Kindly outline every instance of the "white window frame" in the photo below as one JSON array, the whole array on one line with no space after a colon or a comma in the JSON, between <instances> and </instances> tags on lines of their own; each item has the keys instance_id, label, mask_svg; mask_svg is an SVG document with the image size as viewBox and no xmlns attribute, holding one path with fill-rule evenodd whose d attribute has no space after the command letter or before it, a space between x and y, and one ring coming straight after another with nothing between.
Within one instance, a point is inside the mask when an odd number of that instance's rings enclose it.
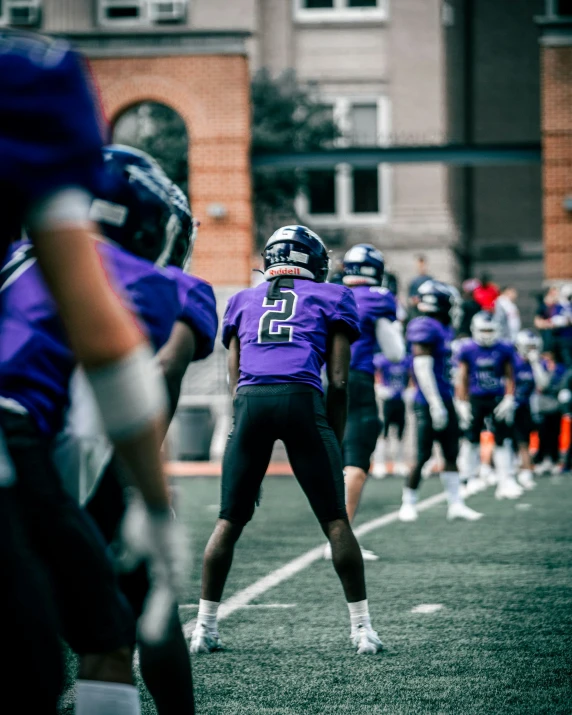
<instances>
[{"instance_id":1,"label":"white window frame","mask_svg":"<svg viewBox=\"0 0 572 715\"><path fill-rule=\"evenodd\" d=\"M389 0L377 0L377 7L372 7L356 8L348 6L348 0L333 0L333 8L308 8L304 6L304 0L294 0L293 10L294 14L294 21L299 22L319 23L326 22L349 22L372 21L387 21L389 18Z\"/></svg>"},{"instance_id":2,"label":"white window frame","mask_svg":"<svg viewBox=\"0 0 572 715\"><path fill-rule=\"evenodd\" d=\"M6 26L10 25L10 9L17 8L28 7L33 8L40 12L43 4L43 0L27 0L27 2L12 2L9 0L2 0L2 11L0 15L0 27ZM27 24L19 24L18 27L25 28Z\"/></svg>"},{"instance_id":3,"label":"white window frame","mask_svg":"<svg viewBox=\"0 0 572 715\"><path fill-rule=\"evenodd\" d=\"M121 2L114 2L111 0L98 0L98 25L105 27L138 27L150 24L149 9L149 4L148 0L124 0L124 6L134 5L138 5L141 10L139 18L124 18L110 19L105 16L105 9L120 6Z\"/></svg>"},{"instance_id":4,"label":"white window frame","mask_svg":"<svg viewBox=\"0 0 572 715\"><path fill-rule=\"evenodd\" d=\"M335 166L335 196L336 212L332 214L311 214L308 196L304 191L300 192L296 200L296 209L302 219L306 219L314 225L327 228L342 226L376 226L388 224L391 203L391 165L382 163L378 165L378 199L379 211L374 213L354 213L353 208L352 166L346 163ZM353 97L322 98L321 104L334 107L334 116L342 132L348 133L350 128L350 109L352 105L367 104L377 104L378 146L387 146L390 141L390 102L388 97L352 96ZM343 135L334 142L336 147L349 147L351 139Z\"/></svg>"}]
</instances>

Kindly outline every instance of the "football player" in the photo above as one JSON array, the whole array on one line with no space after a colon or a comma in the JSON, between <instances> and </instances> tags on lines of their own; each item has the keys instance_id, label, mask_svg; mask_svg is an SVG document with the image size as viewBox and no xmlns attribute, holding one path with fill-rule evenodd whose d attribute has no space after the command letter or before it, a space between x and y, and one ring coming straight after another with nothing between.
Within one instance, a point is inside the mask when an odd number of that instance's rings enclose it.
<instances>
[{"instance_id":1,"label":"football player","mask_svg":"<svg viewBox=\"0 0 572 715\"><path fill-rule=\"evenodd\" d=\"M466 465L469 493L473 491L471 482L476 479L479 466L480 437L485 425L485 419L490 418L495 441L494 459L499 482L494 496L499 499L515 499L522 495L522 490L514 478L512 467L512 449L511 438L515 407L514 384L514 348L509 344L500 340L498 323L491 314L483 311L476 314L471 323L472 338L463 339L457 352L458 370L456 407L460 417L462 427L466 430Z\"/></svg>"},{"instance_id":2,"label":"football player","mask_svg":"<svg viewBox=\"0 0 572 715\"><path fill-rule=\"evenodd\" d=\"M264 251L264 283L238 293L229 300L223 322L222 340L229 351L230 389L234 399L234 418L223 460L222 475L222 500L219 518L204 555L202 589L197 623L191 639L191 652L211 652L222 648L217 625L217 612L233 557L234 545L252 516L276 439L285 443L292 469L332 547L333 563L344 589L351 620L351 640L358 653L376 653L383 647L370 621L361 551L348 521L344 498L343 467L340 446L345 429L350 345L359 335L357 309L351 289L326 282L329 264L328 254L321 238L305 226L281 227L270 237ZM325 363L329 388L324 402L320 373Z\"/></svg>"},{"instance_id":3,"label":"football player","mask_svg":"<svg viewBox=\"0 0 572 715\"><path fill-rule=\"evenodd\" d=\"M148 529L153 532L153 556L170 575L175 568L170 522L169 496L162 471L160 447L164 421L165 389L155 371L146 339L110 287L92 240L93 227L88 217L91 193L99 184L101 173L102 122L94 104L95 93L84 74L82 62L64 41L3 29L0 33L0 197L3 221L0 230L0 254L3 259L9 242L20 237L23 225L34 243L38 264L57 304L74 353L83 364L95 393L106 429L127 462L149 510L146 514ZM17 535L10 536L4 523L0 567L4 581L15 583L13 588L1 591L1 612L13 614L3 631L5 647L11 653L10 668L3 671L4 696L9 701L8 686L27 698L21 707L38 712L52 712L55 708L55 678L47 678L43 662L36 667L28 648L26 677L35 680L34 689L19 685L20 647L36 639L36 633L26 637L26 627L17 628L29 618L15 616L38 608L37 601L49 601L49 594L35 587L26 557L16 556L21 540ZM78 687L78 700L87 699L92 703L107 701L108 693L95 694L86 682ZM60 659L49 646L57 641L47 635L50 628L44 630L46 649L36 649L54 666ZM134 701L133 686L115 686L116 698ZM3 479L9 490L1 489L0 501L10 500L8 479ZM23 598L18 587L28 577L27 598ZM2 473L11 473L4 458Z\"/></svg>"},{"instance_id":4,"label":"football player","mask_svg":"<svg viewBox=\"0 0 572 715\"><path fill-rule=\"evenodd\" d=\"M406 408L404 398L404 394L411 380L412 360L410 356L406 356L398 363L391 362L383 353L377 353L374 357L374 366L380 378L380 383L375 385L378 398L383 401L383 431L377 442L372 473L374 477L381 478L387 474L386 462L387 458L386 448L390 427L394 426L397 439L397 445L395 457L394 474L401 476L408 476L409 470L404 459L404 444L403 440L406 420Z\"/></svg>"},{"instance_id":5,"label":"football player","mask_svg":"<svg viewBox=\"0 0 572 715\"><path fill-rule=\"evenodd\" d=\"M348 388L349 398L347 423L343 443L343 453L346 490L346 505L349 521L353 521L367 477L381 427L378 415L374 384L374 354L380 349L388 360L398 363L404 358L405 350L401 325L397 320L395 296L386 288L381 287L384 271L384 258L380 251L368 244L359 244L352 247L344 256L343 269L343 283L351 288L357 304L361 335L352 346ZM364 558L375 561L376 555L364 550Z\"/></svg>"},{"instance_id":6,"label":"football player","mask_svg":"<svg viewBox=\"0 0 572 715\"><path fill-rule=\"evenodd\" d=\"M417 460L404 486L402 503L399 513L399 520L406 522L415 521L418 517L417 506L418 492L423 466L431 457L434 441L440 442L445 464L441 477L448 500L447 519L475 520L481 518L481 514L466 506L460 492L460 482L457 464L459 445L459 426L453 400L454 392L452 369L453 314L458 302L458 292L449 285L430 279L419 286L416 304L420 315L412 320L407 327L407 338L413 357L413 371L417 387L414 406L417 432Z\"/></svg>"},{"instance_id":7,"label":"football player","mask_svg":"<svg viewBox=\"0 0 572 715\"><path fill-rule=\"evenodd\" d=\"M516 350L514 357L515 400L516 407L514 417L514 443L521 462L521 469L518 475L518 481L523 489L530 490L536 486L533 476L533 467L530 452L530 437L533 430L533 421L530 404L531 398L537 386L541 389L545 386L545 374L540 364L541 339L532 330L522 330L517 335L515 346Z\"/></svg>"}]
</instances>

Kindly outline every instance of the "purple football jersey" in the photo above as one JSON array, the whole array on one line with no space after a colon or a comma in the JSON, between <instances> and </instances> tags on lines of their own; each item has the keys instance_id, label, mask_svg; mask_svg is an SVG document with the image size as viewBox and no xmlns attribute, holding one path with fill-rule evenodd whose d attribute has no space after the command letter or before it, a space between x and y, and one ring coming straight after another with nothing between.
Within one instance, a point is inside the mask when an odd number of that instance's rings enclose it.
<instances>
[{"instance_id":1,"label":"purple football jersey","mask_svg":"<svg viewBox=\"0 0 572 715\"><path fill-rule=\"evenodd\" d=\"M401 361L396 363L389 360L381 353L377 353L374 357L374 366L376 370L380 372L383 384L390 388L392 391L391 399L402 397L403 392L407 387L410 380L412 368L412 358L408 355Z\"/></svg>"},{"instance_id":2,"label":"purple football jersey","mask_svg":"<svg viewBox=\"0 0 572 715\"><path fill-rule=\"evenodd\" d=\"M515 384L515 395L517 406L528 404L535 389L535 382L531 364L515 351L513 361Z\"/></svg>"},{"instance_id":3,"label":"purple football jersey","mask_svg":"<svg viewBox=\"0 0 572 715\"><path fill-rule=\"evenodd\" d=\"M454 394L454 389L452 371L452 350L451 346L454 336L452 327L444 325L435 319L430 317L421 316L413 319L408 325L406 335L409 345L420 344L430 347L434 361L434 371L437 388L443 401L452 401ZM414 401L423 404L427 404L427 400L418 387Z\"/></svg>"},{"instance_id":4,"label":"purple football jersey","mask_svg":"<svg viewBox=\"0 0 572 715\"><path fill-rule=\"evenodd\" d=\"M376 334L376 324L379 319L385 318L392 322L396 320L396 312L397 308L395 298L391 292L385 288L360 285L352 289L357 305L361 335L351 348L351 369L365 372L374 375L373 355L379 350Z\"/></svg>"},{"instance_id":5,"label":"purple football jersey","mask_svg":"<svg viewBox=\"0 0 572 715\"><path fill-rule=\"evenodd\" d=\"M458 362L463 362L468 365L469 379L469 395L474 396L502 396L504 392L504 376L507 363L512 363L514 355L514 348L509 344L501 341L490 347L484 347L477 344L474 340L470 338L462 342L457 355Z\"/></svg>"},{"instance_id":6,"label":"purple football jersey","mask_svg":"<svg viewBox=\"0 0 572 715\"><path fill-rule=\"evenodd\" d=\"M218 319L214 292L210 284L200 278L184 273L179 267L169 266L166 270L175 280L177 284L181 313L177 320L187 323L195 335L196 343L194 361L206 358L213 352L218 326Z\"/></svg>"},{"instance_id":7,"label":"purple football jersey","mask_svg":"<svg viewBox=\"0 0 572 715\"><path fill-rule=\"evenodd\" d=\"M101 181L103 162L102 151L104 126L98 105L96 93L86 72L82 58L75 53L64 40L4 29L0 32L0 174L4 210L1 233L3 255L10 237L17 231L29 203L65 187L81 187L93 193Z\"/></svg>"},{"instance_id":8,"label":"purple football jersey","mask_svg":"<svg viewBox=\"0 0 572 715\"><path fill-rule=\"evenodd\" d=\"M75 365L75 359L71 351L54 302L44 282L33 254L33 246L24 242L12 247L0 274L0 290L2 298L2 314L0 318L0 396L15 400L27 410L43 433L52 435L61 429L64 411L68 403L69 380ZM157 350L167 341L180 310L176 284L166 273L149 262L127 253L117 247L101 243L98 249L114 283L123 294L125 301L136 316Z\"/></svg>"},{"instance_id":9,"label":"purple football jersey","mask_svg":"<svg viewBox=\"0 0 572 715\"><path fill-rule=\"evenodd\" d=\"M240 343L240 373L238 386L286 383L302 383L310 385L322 391L321 371L326 359L328 338L337 326L346 333L352 342L360 335L356 304L352 291L348 288L337 284L319 283L302 279L292 279L292 288L280 287L281 300L267 298L269 284L265 282L253 288L246 289L235 295L229 300L223 321L222 334L223 343L228 349L232 336L238 336Z\"/></svg>"}]
</instances>

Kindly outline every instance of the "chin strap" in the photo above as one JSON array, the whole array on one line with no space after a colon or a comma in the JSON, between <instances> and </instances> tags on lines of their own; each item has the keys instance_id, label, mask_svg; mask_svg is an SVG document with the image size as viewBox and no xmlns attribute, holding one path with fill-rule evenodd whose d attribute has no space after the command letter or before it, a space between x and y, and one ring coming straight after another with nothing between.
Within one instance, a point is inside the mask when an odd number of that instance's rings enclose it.
<instances>
[{"instance_id":1,"label":"chin strap","mask_svg":"<svg viewBox=\"0 0 572 715\"><path fill-rule=\"evenodd\" d=\"M269 284L266 296L268 300L281 300L281 288L294 288L294 283L292 278L285 276L279 276L272 279Z\"/></svg>"}]
</instances>

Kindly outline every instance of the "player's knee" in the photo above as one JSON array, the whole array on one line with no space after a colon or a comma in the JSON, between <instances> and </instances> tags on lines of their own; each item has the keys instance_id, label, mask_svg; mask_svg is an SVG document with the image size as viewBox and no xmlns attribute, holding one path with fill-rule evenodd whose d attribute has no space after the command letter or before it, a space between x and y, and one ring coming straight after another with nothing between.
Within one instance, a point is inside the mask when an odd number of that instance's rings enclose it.
<instances>
[{"instance_id":1,"label":"player's knee","mask_svg":"<svg viewBox=\"0 0 572 715\"><path fill-rule=\"evenodd\" d=\"M79 678L81 679L132 684L133 680L132 675L132 658L133 652L131 648L127 647L123 647L107 653L87 654L82 656L80 661Z\"/></svg>"},{"instance_id":2,"label":"player's knee","mask_svg":"<svg viewBox=\"0 0 572 715\"><path fill-rule=\"evenodd\" d=\"M244 527L249 520L248 518L241 517L231 520L225 518L219 517L213 533L213 537L219 545L234 545L240 536Z\"/></svg>"}]
</instances>

